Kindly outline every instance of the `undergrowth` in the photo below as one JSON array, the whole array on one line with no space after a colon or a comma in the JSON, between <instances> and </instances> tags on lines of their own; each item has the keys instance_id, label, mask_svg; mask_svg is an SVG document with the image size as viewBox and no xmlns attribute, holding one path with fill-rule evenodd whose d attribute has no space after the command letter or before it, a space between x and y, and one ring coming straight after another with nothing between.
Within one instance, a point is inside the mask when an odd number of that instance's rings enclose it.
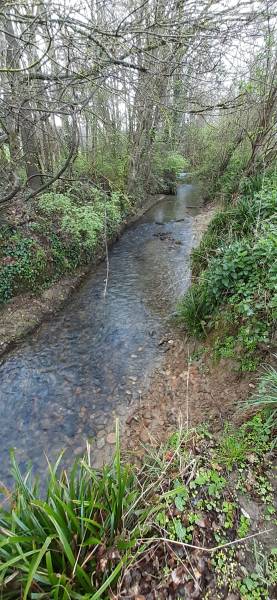
<instances>
[{"instance_id":1,"label":"undergrowth","mask_svg":"<svg viewBox=\"0 0 277 600\"><path fill-rule=\"evenodd\" d=\"M253 195L241 196L234 205L218 213L211 222L198 248L192 252L192 268L196 279L179 306L179 319L193 335L202 336L214 331L214 357L240 357L240 369L245 370L254 370L257 365L257 349L268 344L276 320L277 308L277 224L276 220L277 198L277 179L275 175L270 178L265 178L261 189Z\"/></svg>"},{"instance_id":2,"label":"undergrowth","mask_svg":"<svg viewBox=\"0 0 277 600\"><path fill-rule=\"evenodd\" d=\"M83 599L145 597L157 588L161 598L197 597L222 599L235 592L242 600L272 598L276 577L276 548L263 549L263 537L258 534L255 524L239 500L240 495L259 503L261 518L274 520L273 491L268 475L272 454L272 431L264 415L257 415L238 430L226 429L217 441L203 425L198 431L178 431L158 450L151 448L140 471L122 462L118 435L114 463L97 471L90 466L90 452L76 463L69 474L61 471L60 459L49 470L47 493L43 500L37 484L32 482L31 471L22 476L12 455L15 489L0 512L0 584L2 599ZM252 534L257 535L253 548ZM255 560L260 553L264 560Z\"/></svg>"},{"instance_id":3,"label":"undergrowth","mask_svg":"<svg viewBox=\"0 0 277 600\"><path fill-rule=\"evenodd\" d=\"M116 232L120 224L133 209L127 196L119 192L106 193L93 187L80 184L79 189L69 189L68 193L64 194L53 192L43 194L29 211L27 223L23 226L5 226L0 229L0 304L6 302L16 295L22 292L40 290L42 286L47 285L56 278L67 272L89 261L104 241L105 237L109 238Z\"/></svg>"},{"instance_id":4,"label":"undergrowth","mask_svg":"<svg viewBox=\"0 0 277 600\"><path fill-rule=\"evenodd\" d=\"M247 400L247 406L260 410L264 410L268 415L268 423L270 427L276 430L277 428L277 373L276 369L272 366L268 366L264 371L263 375L260 379L257 391L251 398Z\"/></svg>"}]
</instances>

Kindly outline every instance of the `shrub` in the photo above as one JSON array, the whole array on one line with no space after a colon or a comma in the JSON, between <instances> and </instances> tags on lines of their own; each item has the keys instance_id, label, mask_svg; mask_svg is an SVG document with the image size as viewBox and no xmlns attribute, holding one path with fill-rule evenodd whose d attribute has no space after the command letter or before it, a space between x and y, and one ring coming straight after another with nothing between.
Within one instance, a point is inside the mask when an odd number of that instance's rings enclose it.
<instances>
[{"instance_id":1,"label":"shrub","mask_svg":"<svg viewBox=\"0 0 277 600\"><path fill-rule=\"evenodd\" d=\"M127 196L118 192L112 192L110 197L104 192L95 188L91 187L90 194L90 201L83 203L78 202L74 197L68 195L53 193L44 194L39 201L39 207L43 214L47 215L55 224L55 218L58 222L58 226L61 232L66 253L69 259L71 252L75 256L75 248L79 257L79 262L91 256L91 255L101 240L106 227L108 235L116 230L119 224L130 210L130 203Z\"/></svg>"},{"instance_id":2,"label":"shrub","mask_svg":"<svg viewBox=\"0 0 277 600\"><path fill-rule=\"evenodd\" d=\"M104 231L106 225L108 232L113 232L130 209L130 204L127 196L115 191L109 196L100 190L92 187L90 201L85 204L78 204L74 198L67 195L54 193L44 194L39 201L39 208L47 215L56 215L59 220L59 224L62 231L70 235L71 240L83 247L85 251L91 252L97 244L101 235Z\"/></svg>"},{"instance_id":3,"label":"shrub","mask_svg":"<svg viewBox=\"0 0 277 600\"><path fill-rule=\"evenodd\" d=\"M72 200L69 196L62 194L53 192L49 192L44 194L40 197L38 202L39 206L44 213L49 214L54 212L63 214L66 212L71 210L73 205Z\"/></svg>"},{"instance_id":4,"label":"shrub","mask_svg":"<svg viewBox=\"0 0 277 600\"><path fill-rule=\"evenodd\" d=\"M0 303L4 303L22 291L36 291L42 285L65 272L78 266L90 260L98 246L103 242L105 233L109 236L117 230L119 225L131 210L130 198L120 192L113 192L109 195L93 186L80 186L85 192L85 199L81 192L78 197L75 189L70 193L62 193L50 192L42 195L37 202L32 214L33 219L24 230L18 228L4 227L0 228Z\"/></svg>"},{"instance_id":5,"label":"shrub","mask_svg":"<svg viewBox=\"0 0 277 600\"><path fill-rule=\"evenodd\" d=\"M271 177L265 178L261 189L253 195L240 196L236 204L228 208L217 213L210 223L206 232L201 241L199 247L194 249L192 253L192 261L193 273L198 274L206 267L210 258L217 254L218 249L236 239L251 236L258 233L262 229L266 223L276 223L277 205L277 175Z\"/></svg>"},{"instance_id":6,"label":"shrub","mask_svg":"<svg viewBox=\"0 0 277 600\"><path fill-rule=\"evenodd\" d=\"M189 294L185 297L180 309L182 318L190 323L193 317L196 322L203 321L208 325L208 320L222 304L227 302L233 310L235 315L244 317L261 316L271 322L275 309L276 296L275 292L277 280L277 242L275 236L264 234L253 243L247 240L236 241L225 248L218 250L218 256L211 259L208 267L201 276L199 283L193 285Z\"/></svg>"},{"instance_id":7,"label":"shrub","mask_svg":"<svg viewBox=\"0 0 277 600\"><path fill-rule=\"evenodd\" d=\"M158 136L156 139L152 157L152 178L151 183L152 187L152 191L170 191L172 194L176 181L176 177L178 173L189 170L190 166L188 159L179 153L174 151L169 151L163 139Z\"/></svg>"},{"instance_id":8,"label":"shrub","mask_svg":"<svg viewBox=\"0 0 277 600\"><path fill-rule=\"evenodd\" d=\"M164 162L163 167L165 171L170 171L177 175L178 173L183 171L189 167L189 163L187 159L183 156L180 154L176 152L170 152L166 157Z\"/></svg>"},{"instance_id":9,"label":"shrub","mask_svg":"<svg viewBox=\"0 0 277 600\"><path fill-rule=\"evenodd\" d=\"M4 234L0 235L1 245L1 250L0 283L0 303L6 302L14 295L26 289L35 290L43 276L47 263L45 251L33 237L25 237L21 234L16 232L11 235Z\"/></svg>"},{"instance_id":10,"label":"shrub","mask_svg":"<svg viewBox=\"0 0 277 600\"><path fill-rule=\"evenodd\" d=\"M271 179L265 180L263 188L253 197L241 197L235 206L219 213L210 224L207 232L204 236L200 246L193 254L193 266L198 278L178 307L179 317L190 333L203 335L215 327L221 332L216 341L216 356L234 355L238 352L254 355L243 364L243 371L255 368L254 352L261 342L268 343L271 330L276 319L277 311L277 237L276 214L277 203L276 190L276 176ZM225 345L228 340L228 349Z\"/></svg>"}]
</instances>

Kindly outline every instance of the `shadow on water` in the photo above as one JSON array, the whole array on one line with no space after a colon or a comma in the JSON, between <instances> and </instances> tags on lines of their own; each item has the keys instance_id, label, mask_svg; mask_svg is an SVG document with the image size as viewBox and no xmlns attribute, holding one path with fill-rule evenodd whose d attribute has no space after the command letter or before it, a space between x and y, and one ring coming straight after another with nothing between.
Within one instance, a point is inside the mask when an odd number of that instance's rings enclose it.
<instances>
[{"instance_id":1,"label":"shadow on water","mask_svg":"<svg viewBox=\"0 0 277 600\"><path fill-rule=\"evenodd\" d=\"M68 448L64 458L65 464L72 461L72 456L81 452L87 438L92 438L110 422L111 413L119 405L126 406L139 393L153 369L161 360L161 351L157 343L162 335L164 319L171 314L179 297L190 284L189 256L193 241L192 236L193 217L199 212L200 205L197 190L191 185L179 185L176 197L167 197L154 206L127 231L111 250L109 258L110 266L107 294L104 299L106 268L104 261L94 269L64 309L7 357L0 366L0 414L2 434L0 444L0 480L10 484L9 448L14 446L20 466L25 466L28 459L32 461L36 473L43 474L46 464L44 452L52 461L63 448Z\"/></svg>"}]
</instances>

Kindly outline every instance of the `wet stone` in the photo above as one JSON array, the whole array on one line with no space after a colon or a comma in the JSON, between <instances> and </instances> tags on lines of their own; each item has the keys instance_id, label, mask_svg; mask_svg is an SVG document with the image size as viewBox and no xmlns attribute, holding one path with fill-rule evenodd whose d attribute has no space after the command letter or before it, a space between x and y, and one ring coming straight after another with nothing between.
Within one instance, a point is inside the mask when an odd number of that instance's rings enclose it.
<instances>
[{"instance_id":1,"label":"wet stone","mask_svg":"<svg viewBox=\"0 0 277 600\"><path fill-rule=\"evenodd\" d=\"M105 445L105 439L103 438L101 438L97 440L96 445L97 449L102 449Z\"/></svg>"}]
</instances>

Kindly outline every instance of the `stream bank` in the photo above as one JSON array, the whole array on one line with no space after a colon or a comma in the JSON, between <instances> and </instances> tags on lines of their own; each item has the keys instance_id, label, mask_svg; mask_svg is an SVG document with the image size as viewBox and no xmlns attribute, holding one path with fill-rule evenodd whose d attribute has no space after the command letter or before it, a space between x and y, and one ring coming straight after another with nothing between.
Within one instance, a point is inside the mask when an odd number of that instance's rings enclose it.
<instances>
[{"instance_id":1,"label":"stream bank","mask_svg":"<svg viewBox=\"0 0 277 600\"><path fill-rule=\"evenodd\" d=\"M181 185L176 196L166 197L152 207L130 227L110 249L108 283L105 260L93 268L80 286L60 311L28 337L16 348L4 356L0 365L0 412L2 429L5 433L1 447L1 479L9 484L10 461L7 445L14 447L20 468L25 469L28 461L32 462L34 472L44 478L46 454L52 462L65 447L63 465L67 468L72 462L72 456L82 455L88 439L93 447L95 458L104 457L107 446L112 452L114 445L114 416L118 415L125 419L129 407L139 401L149 384L151 374L163 362L164 348L159 342L166 333L166 323L175 310L177 300L186 292L190 283L190 254L202 227L209 219L202 207L198 191L193 185Z\"/></svg>"},{"instance_id":2,"label":"stream bank","mask_svg":"<svg viewBox=\"0 0 277 600\"><path fill-rule=\"evenodd\" d=\"M205 420L217 419L217 404L214 400L214 396L209 390L213 388L214 382L214 373L210 382L202 380L207 367L203 367L201 362L196 366L190 368L189 373L186 369L191 352L188 341L184 335L179 333L176 326L168 326L157 343L163 357L161 364L150 374L147 389L139 389L136 397L126 410L125 404L117 406L113 413L107 428L98 432L92 455L92 459L94 466L100 467L111 460L116 440L115 431L115 420L118 419L120 424L122 449L128 461L140 463L147 451L147 446L156 447L165 442L170 434L177 430L180 423L184 424L186 411L184 399L189 392L190 397L189 426L195 426ZM194 217L193 226L193 247L197 247L201 239L216 211L216 207L211 204L202 209L201 213ZM228 380L231 393L226 411L232 412L237 391L234 387L234 381L238 378L234 375ZM223 395L228 390L226 385L221 381ZM218 369L217 374L220 382L221 376ZM242 395L245 387L242 383ZM223 399L218 398L219 405ZM131 382L136 386L136 381Z\"/></svg>"},{"instance_id":3,"label":"stream bank","mask_svg":"<svg viewBox=\"0 0 277 600\"><path fill-rule=\"evenodd\" d=\"M31 334L45 321L49 319L59 310L63 307L72 294L82 283L93 267L97 266L101 261L105 260L106 249L104 240L97 250L94 257L89 263L78 268L73 272L61 277L56 281L43 290L38 293L22 293L11 300L1 308L0 337L0 357L10 350L17 346L25 337ZM142 207L139 208L121 223L116 232L110 235L108 242L109 249L126 229L136 222L146 212L163 198L163 195L149 196ZM14 210L20 214L22 210L20 206Z\"/></svg>"}]
</instances>

